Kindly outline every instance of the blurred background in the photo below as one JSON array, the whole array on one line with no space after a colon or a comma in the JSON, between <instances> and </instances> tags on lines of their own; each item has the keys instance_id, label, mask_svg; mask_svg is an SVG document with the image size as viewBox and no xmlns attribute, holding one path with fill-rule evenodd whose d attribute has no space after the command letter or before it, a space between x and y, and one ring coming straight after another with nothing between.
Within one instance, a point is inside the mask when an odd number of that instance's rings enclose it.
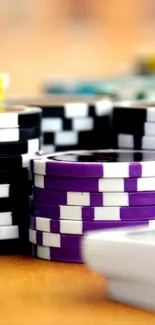
<instances>
[{"instance_id":1,"label":"blurred background","mask_svg":"<svg viewBox=\"0 0 155 325\"><path fill-rule=\"evenodd\" d=\"M78 77L83 78L101 78L108 75L114 75L131 65L140 48L149 47L154 51L155 43L154 37L155 25L155 0L47 0L0 0L0 34L1 38L0 55L0 71L4 71L10 73L11 83L9 91L12 94L21 94L25 95L36 94L40 91L40 85L44 78L48 76L52 76L56 78L63 76L70 78Z\"/></svg>"}]
</instances>

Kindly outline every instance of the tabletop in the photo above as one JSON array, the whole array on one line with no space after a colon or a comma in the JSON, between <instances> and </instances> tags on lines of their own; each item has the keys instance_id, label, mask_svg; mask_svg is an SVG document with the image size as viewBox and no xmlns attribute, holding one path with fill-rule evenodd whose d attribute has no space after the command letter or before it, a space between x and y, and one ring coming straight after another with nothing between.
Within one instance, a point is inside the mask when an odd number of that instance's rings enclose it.
<instances>
[{"instance_id":1,"label":"tabletop","mask_svg":"<svg viewBox=\"0 0 155 325\"><path fill-rule=\"evenodd\" d=\"M4 325L71 325L150 325L155 325L155 314L129 306L113 302L108 300L106 294L106 282L104 278L92 272L84 265L72 264L39 260L32 257L18 256L0 256L0 323Z\"/></svg>"}]
</instances>

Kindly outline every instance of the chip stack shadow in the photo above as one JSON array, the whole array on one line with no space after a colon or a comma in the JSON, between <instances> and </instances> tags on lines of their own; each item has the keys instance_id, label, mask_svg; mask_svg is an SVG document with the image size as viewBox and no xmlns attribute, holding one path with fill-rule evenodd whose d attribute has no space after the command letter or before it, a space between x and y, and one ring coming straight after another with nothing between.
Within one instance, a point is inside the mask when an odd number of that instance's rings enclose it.
<instances>
[{"instance_id":1,"label":"chip stack shadow","mask_svg":"<svg viewBox=\"0 0 155 325\"><path fill-rule=\"evenodd\" d=\"M76 151L46 155L34 158L31 165L33 176L33 199L31 203L31 210L29 230L29 239L32 244L32 254L37 257L50 260L69 262L82 262L81 239L85 232L96 230L105 230L109 228L139 226L150 225L155 218L155 152L143 151L97 150L99 151Z\"/></svg>"},{"instance_id":2,"label":"chip stack shadow","mask_svg":"<svg viewBox=\"0 0 155 325\"><path fill-rule=\"evenodd\" d=\"M32 182L30 170L30 159L40 152L41 140L41 109L36 107L31 107L11 105L4 109L4 111L0 113L0 255L11 254L28 253L29 249L28 233L29 211L29 195L31 195L32 187Z\"/></svg>"}]
</instances>

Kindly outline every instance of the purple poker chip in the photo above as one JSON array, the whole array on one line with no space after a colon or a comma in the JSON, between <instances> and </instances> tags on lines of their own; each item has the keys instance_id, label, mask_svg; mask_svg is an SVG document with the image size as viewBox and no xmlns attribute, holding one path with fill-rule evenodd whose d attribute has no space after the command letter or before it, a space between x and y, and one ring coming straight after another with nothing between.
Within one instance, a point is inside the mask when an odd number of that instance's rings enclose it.
<instances>
[{"instance_id":1,"label":"purple poker chip","mask_svg":"<svg viewBox=\"0 0 155 325\"><path fill-rule=\"evenodd\" d=\"M120 193L114 192L116 193L106 193L84 192L77 192L63 191L47 190L40 188L34 187L33 192L33 196L35 201L40 203L44 203L56 205L91 206L144 206L155 205L155 191L149 192L140 192L126 193L124 192Z\"/></svg>"},{"instance_id":2,"label":"purple poker chip","mask_svg":"<svg viewBox=\"0 0 155 325\"><path fill-rule=\"evenodd\" d=\"M33 244L39 245L42 246L59 248L63 248L76 249L80 250L81 248L81 240L82 236L80 235L76 235L68 234L70 235L51 233L43 232L30 229L29 230L29 241Z\"/></svg>"},{"instance_id":3,"label":"purple poker chip","mask_svg":"<svg viewBox=\"0 0 155 325\"><path fill-rule=\"evenodd\" d=\"M121 228L131 227L144 226L149 226L149 221L121 222L118 223L110 222L104 225L104 222L99 221L99 222L87 222L83 223L83 229L80 229L84 232L81 234L79 234L79 226L76 221L74 221L70 222L70 224L65 221L61 223L61 220L59 230L61 230L61 227L64 232L65 233L52 232L48 232L32 229L30 224L29 235L29 240L31 243L43 246L62 248L70 248L81 249L81 239L83 234L89 231L108 230L106 229ZM53 230L55 230L54 227L54 223L56 222L53 222ZM70 233L66 233L69 232L70 230Z\"/></svg>"},{"instance_id":4,"label":"purple poker chip","mask_svg":"<svg viewBox=\"0 0 155 325\"><path fill-rule=\"evenodd\" d=\"M32 161L32 167L33 173L38 174L51 176L58 177L63 177L70 178L68 177L80 178L128 178L151 177L155 176L155 152L151 151L147 151L107 150L100 150L96 151L73 151L54 154L44 156L37 158Z\"/></svg>"},{"instance_id":5,"label":"purple poker chip","mask_svg":"<svg viewBox=\"0 0 155 325\"><path fill-rule=\"evenodd\" d=\"M81 255L81 250L75 249L67 249L48 247L36 245L33 244L32 247L32 255L35 257L42 259L54 261L74 263L83 263L82 254Z\"/></svg>"},{"instance_id":6,"label":"purple poker chip","mask_svg":"<svg viewBox=\"0 0 155 325\"><path fill-rule=\"evenodd\" d=\"M49 190L66 191L81 192L129 192L155 191L155 177L133 178L114 178L104 179L102 178L98 179L92 178L94 179L88 178L58 178L46 176L42 175L34 174L34 187L41 188Z\"/></svg>"},{"instance_id":7,"label":"purple poker chip","mask_svg":"<svg viewBox=\"0 0 155 325\"><path fill-rule=\"evenodd\" d=\"M155 223L155 220L139 220L119 221L113 220L109 221L99 220L94 221L72 220L55 220L48 218L32 216L31 214L30 219L29 229L40 231L43 232L59 234L64 234L81 235L88 231L98 230L102 230L106 229L136 226L145 226L151 224L151 225Z\"/></svg>"},{"instance_id":8,"label":"purple poker chip","mask_svg":"<svg viewBox=\"0 0 155 325\"><path fill-rule=\"evenodd\" d=\"M106 221L113 220L144 220L155 219L155 206L125 207L90 207L72 206L52 205L40 203L33 201L32 204L32 213L37 216L40 216L53 219L74 220L85 220L83 221L92 220L108 220Z\"/></svg>"}]
</instances>

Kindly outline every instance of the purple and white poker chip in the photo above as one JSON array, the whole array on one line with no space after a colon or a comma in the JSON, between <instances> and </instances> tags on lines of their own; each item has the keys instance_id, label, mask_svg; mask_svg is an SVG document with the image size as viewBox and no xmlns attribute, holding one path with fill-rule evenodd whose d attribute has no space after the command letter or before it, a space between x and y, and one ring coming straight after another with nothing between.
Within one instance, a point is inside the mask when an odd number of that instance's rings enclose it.
<instances>
[{"instance_id":1,"label":"purple and white poker chip","mask_svg":"<svg viewBox=\"0 0 155 325\"><path fill-rule=\"evenodd\" d=\"M32 230L36 230L40 232L50 233L55 234L76 235L82 235L86 232L90 231L103 230L115 228L131 227L136 226L148 226L146 225L153 227L155 224L155 220L151 220L127 221L93 221L71 220L53 220L49 218L30 216L30 223L29 228Z\"/></svg>"},{"instance_id":2,"label":"purple and white poker chip","mask_svg":"<svg viewBox=\"0 0 155 325\"><path fill-rule=\"evenodd\" d=\"M81 250L75 249L64 249L60 248L50 247L35 245L33 243L32 248L32 254L35 258L36 257L47 260L63 262L82 263L83 263L82 255Z\"/></svg>"},{"instance_id":3,"label":"purple and white poker chip","mask_svg":"<svg viewBox=\"0 0 155 325\"><path fill-rule=\"evenodd\" d=\"M53 219L74 220L85 220L83 221L91 220L89 221L98 220L106 220L104 221L112 220L110 221L117 220L144 220L155 219L155 206L151 206L129 207L90 207L72 206L52 205L40 203L33 201L32 204L32 208L34 215Z\"/></svg>"},{"instance_id":4,"label":"purple and white poker chip","mask_svg":"<svg viewBox=\"0 0 155 325\"><path fill-rule=\"evenodd\" d=\"M87 206L97 207L98 206L147 206L155 204L155 191L147 192L130 192L132 193L118 192L110 193L106 192L102 193L88 192L76 192L66 191L47 190L40 188L34 187L33 192L33 196L35 201L41 203L45 203L54 205Z\"/></svg>"},{"instance_id":5,"label":"purple and white poker chip","mask_svg":"<svg viewBox=\"0 0 155 325\"><path fill-rule=\"evenodd\" d=\"M64 152L55 154L47 155L41 157L33 160L31 165L33 173L38 174L52 176L57 177L88 178L118 178L151 177L155 176L155 151L144 151L110 150L99 150L97 151L76 151Z\"/></svg>"},{"instance_id":6,"label":"purple and white poker chip","mask_svg":"<svg viewBox=\"0 0 155 325\"><path fill-rule=\"evenodd\" d=\"M42 175L34 174L34 187L50 190L64 191L87 192L130 192L155 191L155 177L135 178L113 178L115 179L110 178L102 179L104 178L97 179L93 178L59 178L46 176Z\"/></svg>"}]
</instances>

